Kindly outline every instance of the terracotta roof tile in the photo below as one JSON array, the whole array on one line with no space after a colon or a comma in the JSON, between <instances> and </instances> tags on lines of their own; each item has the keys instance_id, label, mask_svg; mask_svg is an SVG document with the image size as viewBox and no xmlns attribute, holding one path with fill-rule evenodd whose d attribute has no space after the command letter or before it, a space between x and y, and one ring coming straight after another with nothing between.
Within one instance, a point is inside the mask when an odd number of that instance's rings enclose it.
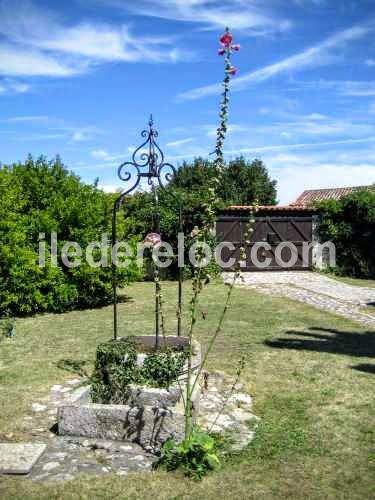
<instances>
[{"instance_id":1,"label":"terracotta roof tile","mask_svg":"<svg viewBox=\"0 0 375 500\"><path fill-rule=\"evenodd\" d=\"M318 202L325 200L332 199L337 200L356 191L363 189L369 188L371 186L359 186L355 187L348 187L338 188L322 189L306 190L290 205L297 206L306 206Z\"/></svg>"},{"instance_id":2,"label":"terracotta roof tile","mask_svg":"<svg viewBox=\"0 0 375 500\"><path fill-rule=\"evenodd\" d=\"M262 206L258 206L258 211L290 211L307 210L311 211L311 209L307 207L302 206L290 205L266 205ZM226 208L225 210L238 211L244 211L248 210L253 207L252 206L244 205L234 205Z\"/></svg>"}]
</instances>

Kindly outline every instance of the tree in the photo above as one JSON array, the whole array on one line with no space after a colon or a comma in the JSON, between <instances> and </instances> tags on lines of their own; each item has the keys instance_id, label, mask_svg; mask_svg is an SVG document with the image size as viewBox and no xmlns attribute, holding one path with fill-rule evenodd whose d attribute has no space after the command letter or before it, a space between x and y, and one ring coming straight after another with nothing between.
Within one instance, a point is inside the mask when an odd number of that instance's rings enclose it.
<instances>
[{"instance_id":1,"label":"tree","mask_svg":"<svg viewBox=\"0 0 375 500\"><path fill-rule=\"evenodd\" d=\"M362 190L349 195L338 200L328 200L316 205L320 212L321 221L319 227L319 234L321 241L332 241L336 247L336 253L337 271L342 274L363 278L375 278L375 188L374 189Z\"/></svg>"},{"instance_id":2,"label":"tree","mask_svg":"<svg viewBox=\"0 0 375 500\"><path fill-rule=\"evenodd\" d=\"M222 184L219 188L219 195L223 201L238 205L251 205L257 200L260 205L272 205L276 204L276 181L270 179L267 169L263 162L257 158L251 162L246 160L242 157L239 157L229 163L224 172L224 180Z\"/></svg>"},{"instance_id":3,"label":"tree","mask_svg":"<svg viewBox=\"0 0 375 500\"><path fill-rule=\"evenodd\" d=\"M42 157L35 161L30 156L25 163L2 167L0 173L0 315L8 311L14 314L26 314L45 311L60 312L71 309L107 304L111 302L111 276L110 267L91 267L85 263L75 268L69 268L59 260L58 267L52 265L51 259L47 257L45 266L39 267L39 233L44 233L47 246L46 256L50 255L49 235L54 231L58 235L58 256L64 244L69 241L77 242L84 251L89 243L100 240L103 233L111 234L111 212L115 195L107 194L93 186L82 183L80 178L67 170L58 157L50 162ZM132 266L119 270L120 285L140 276L140 272L134 261Z\"/></svg>"},{"instance_id":4,"label":"tree","mask_svg":"<svg viewBox=\"0 0 375 500\"><path fill-rule=\"evenodd\" d=\"M267 169L263 162L257 159L251 162L246 160L242 157L238 157L227 164L223 170L223 178L218 190L218 195L222 203L226 205L232 204L241 205L251 205L257 200L259 204L266 205L271 205L276 204L276 181L270 179ZM171 185L186 191L196 191L201 192L206 189L210 181L215 174L213 163L199 158L194 160L191 164L185 163L179 168Z\"/></svg>"}]
</instances>

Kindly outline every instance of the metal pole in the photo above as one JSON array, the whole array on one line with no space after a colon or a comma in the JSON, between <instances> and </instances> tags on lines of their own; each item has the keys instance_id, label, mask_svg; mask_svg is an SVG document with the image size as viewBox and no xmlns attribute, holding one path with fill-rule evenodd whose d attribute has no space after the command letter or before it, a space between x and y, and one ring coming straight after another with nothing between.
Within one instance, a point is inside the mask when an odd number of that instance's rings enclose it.
<instances>
[{"instance_id":1,"label":"metal pole","mask_svg":"<svg viewBox=\"0 0 375 500\"><path fill-rule=\"evenodd\" d=\"M118 201L117 199L113 206L112 219L112 238L111 259L112 279L113 301L113 339L117 340L118 336L117 313L117 267L114 261L113 256L113 250L116 243L117 238L116 229L116 218Z\"/></svg>"},{"instance_id":2,"label":"metal pole","mask_svg":"<svg viewBox=\"0 0 375 500\"><path fill-rule=\"evenodd\" d=\"M178 310L177 315L178 313L177 322L177 335L181 337L181 332L182 312L182 297L183 289L182 291L183 273L183 267L179 265L179 261L178 263ZM183 232L182 209L180 204L179 211L179 232Z\"/></svg>"},{"instance_id":3,"label":"metal pole","mask_svg":"<svg viewBox=\"0 0 375 500\"><path fill-rule=\"evenodd\" d=\"M155 348L158 349L160 344L160 316L159 283L155 281ZM152 181L152 188L154 196L156 212L155 214L154 223L155 232L160 234L160 218L158 210L159 205L158 202L158 196L155 184ZM159 272L156 268L155 262L153 262L154 270L154 276L157 276L158 281L160 279Z\"/></svg>"}]
</instances>

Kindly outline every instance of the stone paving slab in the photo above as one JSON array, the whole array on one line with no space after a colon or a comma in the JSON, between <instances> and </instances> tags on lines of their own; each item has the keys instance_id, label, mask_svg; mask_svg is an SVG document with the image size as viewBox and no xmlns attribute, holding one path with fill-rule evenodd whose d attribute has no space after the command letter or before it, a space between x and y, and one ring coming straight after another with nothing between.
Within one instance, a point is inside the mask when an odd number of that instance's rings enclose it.
<instances>
[{"instance_id":1,"label":"stone paving slab","mask_svg":"<svg viewBox=\"0 0 375 500\"><path fill-rule=\"evenodd\" d=\"M342 316L367 326L375 328L375 315L368 314L361 309L367 305L375 303L375 288L367 288L346 284L317 273L306 271L302 272L285 271L281 272L264 272L242 273L235 285L257 290L262 293L274 296L283 296ZM230 283L233 279L233 273L223 273L224 281Z\"/></svg>"},{"instance_id":2,"label":"stone paving slab","mask_svg":"<svg viewBox=\"0 0 375 500\"><path fill-rule=\"evenodd\" d=\"M0 443L0 473L5 474L28 474L38 460L44 452L46 448L46 444L30 443Z\"/></svg>"}]
</instances>

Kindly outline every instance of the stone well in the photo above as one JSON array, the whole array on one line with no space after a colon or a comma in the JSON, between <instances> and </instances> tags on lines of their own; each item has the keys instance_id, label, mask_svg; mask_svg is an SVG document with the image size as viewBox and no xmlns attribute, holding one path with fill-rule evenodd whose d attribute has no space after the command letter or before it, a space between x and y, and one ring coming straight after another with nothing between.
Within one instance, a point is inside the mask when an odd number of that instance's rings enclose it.
<instances>
[{"instance_id":1,"label":"stone well","mask_svg":"<svg viewBox=\"0 0 375 500\"><path fill-rule=\"evenodd\" d=\"M60 435L65 435L135 442L146 448L158 449L167 438L182 438L184 429L184 415L183 394L186 388L186 375L187 365L185 365L183 372L177 381L167 389L152 388L147 386L135 385L130 385L130 395L126 404L104 404L92 403L90 399L90 386L85 387L79 400L60 406L58 412L58 431ZM161 345L166 344L178 349L187 345L188 338L169 336L161 340ZM148 336L140 336L135 339L144 353L153 347L154 337ZM199 368L201 361L201 348L199 342L193 341L193 359L192 366L195 371ZM197 418L199 411L199 401L201 389L197 382L192 399L193 409L193 417ZM137 362L142 363L144 359L144 354L140 353Z\"/></svg>"}]
</instances>

